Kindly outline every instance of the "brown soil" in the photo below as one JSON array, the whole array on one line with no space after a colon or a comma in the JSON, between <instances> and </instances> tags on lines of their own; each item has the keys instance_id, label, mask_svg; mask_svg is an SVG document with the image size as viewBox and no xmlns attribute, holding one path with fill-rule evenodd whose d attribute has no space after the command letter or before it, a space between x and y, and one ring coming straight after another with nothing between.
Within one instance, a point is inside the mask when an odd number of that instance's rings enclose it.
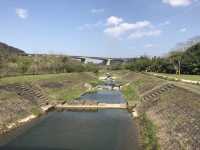
<instances>
[{"instance_id":1,"label":"brown soil","mask_svg":"<svg viewBox=\"0 0 200 150\"><path fill-rule=\"evenodd\" d=\"M50 88L62 88L64 85L62 83L56 82L49 82L41 84L41 87Z\"/></svg>"}]
</instances>

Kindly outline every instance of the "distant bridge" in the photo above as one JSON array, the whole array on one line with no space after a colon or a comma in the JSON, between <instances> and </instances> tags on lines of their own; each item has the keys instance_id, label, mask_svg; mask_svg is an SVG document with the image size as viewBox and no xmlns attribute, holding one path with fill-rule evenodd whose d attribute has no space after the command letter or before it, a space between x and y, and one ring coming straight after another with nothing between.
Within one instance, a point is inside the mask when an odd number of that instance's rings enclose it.
<instances>
[{"instance_id":1,"label":"distant bridge","mask_svg":"<svg viewBox=\"0 0 200 150\"><path fill-rule=\"evenodd\" d=\"M104 62L102 63L108 66L112 64L111 63L115 62L119 62L122 63L130 61L132 58L113 58L103 57L99 57L85 56L68 56L72 58L81 60L81 62L84 62L82 63L87 64L89 61L89 59L97 60L101 60Z\"/></svg>"},{"instance_id":2,"label":"distant bridge","mask_svg":"<svg viewBox=\"0 0 200 150\"><path fill-rule=\"evenodd\" d=\"M91 59L94 60L100 60L103 62L101 63L108 66L112 64L111 63L117 62L122 63L127 62L133 59L134 58L117 58L105 57L101 57L85 56L78 56L62 55L58 55L54 54L52 55L58 57L65 56L75 59L79 60L83 63L85 64L89 63ZM52 54L26 54L29 56L47 56Z\"/></svg>"}]
</instances>

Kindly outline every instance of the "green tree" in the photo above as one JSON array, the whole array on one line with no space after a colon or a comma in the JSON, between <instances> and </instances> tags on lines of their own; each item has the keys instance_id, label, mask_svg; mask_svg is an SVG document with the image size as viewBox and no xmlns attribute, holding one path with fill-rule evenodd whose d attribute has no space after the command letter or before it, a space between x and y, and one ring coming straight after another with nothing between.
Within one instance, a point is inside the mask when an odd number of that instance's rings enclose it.
<instances>
[{"instance_id":1,"label":"green tree","mask_svg":"<svg viewBox=\"0 0 200 150\"><path fill-rule=\"evenodd\" d=\"M175 70L176 70L176 74L180 75L181 73L181 68L182 58L184 53L180 51L174 51L170 53L169 59L170 61L173 65Z\"/></svg>"}]
</instances>

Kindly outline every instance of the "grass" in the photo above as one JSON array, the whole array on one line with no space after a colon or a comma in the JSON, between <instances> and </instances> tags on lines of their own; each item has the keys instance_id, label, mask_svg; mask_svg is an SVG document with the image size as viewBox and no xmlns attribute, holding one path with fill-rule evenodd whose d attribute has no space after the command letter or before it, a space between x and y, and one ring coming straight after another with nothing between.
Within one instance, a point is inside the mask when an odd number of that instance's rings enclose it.
<instances>
[{"instance_id":1,"label":"grass","mask_svg":"<svg viewBox=\"0 0 200 150\"><path fill-rule=\"evenodd\" d=\"M0 99L1 101L6 100L10 99L8 100L10 100L17 97L17 94L13 92L3 91L4 92L0 91Z\"/></svg>"},{"instance_id":2,"label":"grass","mask_svg":"<svg viewBox=\"0 0 200 150\"><path fill-rule=\"evenodd\" d=\"M134 84L130 84L128 85L123 87L122 90L121 90L126 101L127 100L129 102L136 102L140 99L139 98L138 92Z\"/></svg>"},{"instance_id":3,"label":"grass","mask_svg":"<svg viewBox=\"0 0 200 150\"><path fill-rule=\"evenodd\" d=\"M159 146L156 134L156 128L154 124L153 124L151 120L149 120L146 114L147 113L143 113L140 117L139 120L140 118L140 133L142 140L142 145L144 150L159 150L160 148L160 146Z\"/></svg>"},{"instance_id":4,"label":"grass","mask_svg":"<svg viewBox=\"0 0 200 150\"><path fill-rule=\"evenodd\" d=\"M128 85L123 87L122 90L124 97L128 102L138 103L140 99L139 95L143 94L144 92L148 91L166 81L163 80L155 77L150 76L146 74L133 72L129 72L129 73L124 76L123 75L122 81L130 83ZM142 149L147 150L159 150L160 148L157 138L156 133L157 132L156 127L153 123L148 117L145 112L142 112L140 115L139 119L138 117L139 129L140 133L139 134L141 138L141 143Z\"/></svg>"},{"instance_id":5,"label":"grass","mask_svg":"<svg viewBox=\"0 0 200 150\"><path fill-rule=\"evenodd\" d=\"M36 116L37 116L41 115L41 111L40 108L35 106L36 107L34 107L31 109L31 113Z\"/></svg>"},{"instance_id":6,"label":"grass","mask_svg":"<svg viewBox=\"0 0 200 150\"><path fill-rule=\"evenodd\" d=\"M87 89L83 87L77 85L77 86L68 87L53 89L48 89L46 88L45 90L48 95L50 99L59 100L72 100L80 96L87 91Z\"/></svg>"},{"instance_id":7,"label":"grass","mask_svg":"<svg viewBox=\"0 0 200 150\"><path fill-rule=\"evenodd\" d=\"M104 82L100 80L93 80L89 82L94 88L95 86L103 84Z\"/></svg>"},{"instance_id":8,"label":"grass","mask_svg":"<svg viewBox=\"0 0 200 150\"><path fill-rule=\"evenodd\" d=\"M196 81L200 81L200 75L181 75L171 74L157 73L155 74L157 74L166 76L174 78L182 79Z\"/></svg>"},{"instance_id":9,"label":"grass","mask_svg":"<svg viewBox=\"0 0 200 150\"><path fill-rule=\"evenodd\" d=\"M5 77L0 79L0 84L7 84L22 83L30 83L38 81L46 80L53 81L61 81L72 76L78 74L76 73L62 73L58 74L53 74L37 75L27 75L12 77Z\"/></svg>"},{"instance_id":10,"label":"grass","mask_svg":"<svg viewBox=\"0 0 200 150\"><path fill-rule=\"evenodd\" d=\"M132 72L127 73L124 77L123 75L122 82L126 83L129 82L127 83L132 83L137 91L138 91L139 94L141 94L152 89L157 86L165 82L166 82L166 81L153 76L147 75L147 74Z\"/></svg>"},{"instance_id":11,"label":"grass","mask_svg":"<svg viewBox=\"0 0 200 150\"><path fill-rule=\"evenodd\" d=\"M91 85L95 85L99 82L97 78L94 73L82 72L80 73L67 73L55 74L35 75L31 75L21 76L11 77L1 78L0 81L0 85L13 84L18 83L23 84L21 83L26 83L36 85L38 86L39 85L43 91L48 96L49 100L70 100L74 99L78 97L82 94L88 90L89 89L83 85L86 83L90 83ZM55 87L45 87L41 86L45 83L58 83L62 84L62 87L59 88Z\"/></svg>"}]
</instances>

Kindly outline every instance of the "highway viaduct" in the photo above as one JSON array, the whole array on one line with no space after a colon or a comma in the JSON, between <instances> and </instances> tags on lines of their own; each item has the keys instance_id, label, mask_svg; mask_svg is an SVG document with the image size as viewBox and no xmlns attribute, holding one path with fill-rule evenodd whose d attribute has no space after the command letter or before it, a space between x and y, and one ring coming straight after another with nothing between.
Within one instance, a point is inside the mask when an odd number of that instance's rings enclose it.
<instances>
[{"instance_id":1,"label":"highway viaduct","mask_svg":"<svg viewBox=\"0 0 200 150\"><path fill-rule=\"evenodd\" d=\"M74 59L82 60L80 61L85 64L86 64L88 63L90 59L96 60L100 60L104 63L101 63L108 66L110 65L114 62L118 62L122 63L130 61L132 58L116 58L102 57L97 57L83 56L68 56Z\"/></svg>"},{"instance_id":2,"label":"highway viaduct","mask_svg":"<svg viewBox=\"0 0 200 150\"><path fill-rule=\"evenodd\" d=\"M133 59L134 58L118 58L104 57L100 57L84 56L78 56L62 55L56 55L52 54L54 55L48 54L27 54L27 56L47 56L49 55L57 57L62 57L64 56L78 60L79 60L83 63L86 64L90 62L92 60L99 60L103 62L101 63L108 66L111 65L111 64L116 62L123 63L127 62Z\"/></svg>"}]
</instances>

